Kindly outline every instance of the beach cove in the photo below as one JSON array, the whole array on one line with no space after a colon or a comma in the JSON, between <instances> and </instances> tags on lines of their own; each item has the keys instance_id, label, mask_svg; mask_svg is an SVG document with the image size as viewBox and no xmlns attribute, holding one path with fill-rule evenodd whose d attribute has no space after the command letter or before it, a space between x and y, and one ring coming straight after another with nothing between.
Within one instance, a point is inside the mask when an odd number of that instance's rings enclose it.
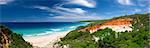
<instances>
[{"instance_id":1,"label":"beach cove","mask_svg":"<svg viewBox=\"0 0 150 48\"><path fill-rule=\"evenodd\" d=\"M61 40L59 39L62 38L66 36L69 32L70 31L65 31L67 32L57 32L50 34L39 36L29 36L23 37L26 41L31 43L34 47L41 47L46 48L47 46L52 48L55 43Z\"/></svg>"}]
</instances>

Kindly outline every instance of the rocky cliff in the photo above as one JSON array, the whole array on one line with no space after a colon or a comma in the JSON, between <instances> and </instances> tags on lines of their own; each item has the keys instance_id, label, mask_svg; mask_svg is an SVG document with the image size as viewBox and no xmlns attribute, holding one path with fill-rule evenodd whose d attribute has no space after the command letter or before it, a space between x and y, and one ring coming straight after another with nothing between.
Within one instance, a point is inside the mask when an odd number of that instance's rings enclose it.
<instances>
[{"instance_id":1,"label":"rocky cliff","mask_svg":"<svg viewBox=\"0 0 150 48\"><path fill-rule=\"evenodd\" d=\"M32 48L32 47L29 43L24 40L20 34L17 34L13 32L8 28L2 25L0 25L0 48Z\"/></svg>"},{"instance_id":2,"label":"rocky cliff","mask_svg":"<svg viewBox=\"0 0 150 48\"><path fill-rule=\"evenodd\" d=\"M3 26L0 26L1 29L0 34L0 38L1 36L0 41L0 48L9 48L10 39L9 36L12 32Z\"/></svg>"},{"instance_id":3,"label":"rocky cliff","mask_svg":"<svg viewBox=\"0 0 150 48\"><path fill-rule=\"evenodd\" d=\"M83 29L81 29L77 32L86 32L86 31L91 33L96 32L96 31L101 29L110 28L114 31L118 32L122 32L129 31L127 32L132 31L132 27L131 29L132 25L132 19L130 18L120 18L118 19L114 19L107 21L103 23L90 26L87 27Z\"/></svg>"}]
</instances>

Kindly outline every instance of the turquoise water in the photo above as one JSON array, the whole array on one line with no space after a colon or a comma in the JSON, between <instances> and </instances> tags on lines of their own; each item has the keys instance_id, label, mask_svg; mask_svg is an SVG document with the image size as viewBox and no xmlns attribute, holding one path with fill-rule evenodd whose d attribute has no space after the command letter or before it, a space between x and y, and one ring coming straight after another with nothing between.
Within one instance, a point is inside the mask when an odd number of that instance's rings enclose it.
<instances>
[{"instance_id":1,"label":"turquoise water","mask_svg":"<svg viewBox=\"0 0 150 48\"><path fill-rule=\"evenodd\" d=\"M20 34L23 34L23 36L35 36L48 34L56 32L62 32L75 29L76 27L80 26L84 26L88 24L88 23L74 22L17 22L13 23L15 22L11 23L13 22L10 22L6 23L1 23L3 24L10 28L12 31Z\"/></svg>"}]
</instances>

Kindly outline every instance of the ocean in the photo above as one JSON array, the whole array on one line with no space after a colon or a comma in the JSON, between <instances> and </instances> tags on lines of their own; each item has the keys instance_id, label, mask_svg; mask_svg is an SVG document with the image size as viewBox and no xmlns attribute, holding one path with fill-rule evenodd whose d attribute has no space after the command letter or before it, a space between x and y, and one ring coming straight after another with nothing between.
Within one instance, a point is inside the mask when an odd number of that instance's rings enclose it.
<instances>
[{"instance_id":1,"label":"ocean","mask_svg":"<svg viewBox=\"0 0 150 48\"><path fill-rule=\"evenodd\" d=\"M77 22L9 22L5 23L0 23L10 28L13 32L21 34L24 36L36 36L50 34L56 32L63 32L71 30L73 30L79 26L84 26L88 24L89 23Z\"/></svg>"}]
</instances>

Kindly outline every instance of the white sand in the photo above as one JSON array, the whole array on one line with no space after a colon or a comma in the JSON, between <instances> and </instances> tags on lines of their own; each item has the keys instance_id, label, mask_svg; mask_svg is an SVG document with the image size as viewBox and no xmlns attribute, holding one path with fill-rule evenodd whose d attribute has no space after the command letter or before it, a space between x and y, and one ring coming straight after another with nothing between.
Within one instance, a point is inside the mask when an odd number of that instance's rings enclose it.
<instances>
[{"instance_id":1,"label":"white sand","mask_svg":"<svg viewBox=\"0 0 150 48\"><path fill-rule=\"evenodd\" d=\"M47 35L39 36L28 36L22 37L28 42L29 42L34 46L40 47L44 47L49 45L50 46L54 44L54 43L59 41L60 39L61 38L62 38L67 35L67 33L71 32L69 31L65 31L67 32L55 32Z\"/></svg>"}]
</instances>

